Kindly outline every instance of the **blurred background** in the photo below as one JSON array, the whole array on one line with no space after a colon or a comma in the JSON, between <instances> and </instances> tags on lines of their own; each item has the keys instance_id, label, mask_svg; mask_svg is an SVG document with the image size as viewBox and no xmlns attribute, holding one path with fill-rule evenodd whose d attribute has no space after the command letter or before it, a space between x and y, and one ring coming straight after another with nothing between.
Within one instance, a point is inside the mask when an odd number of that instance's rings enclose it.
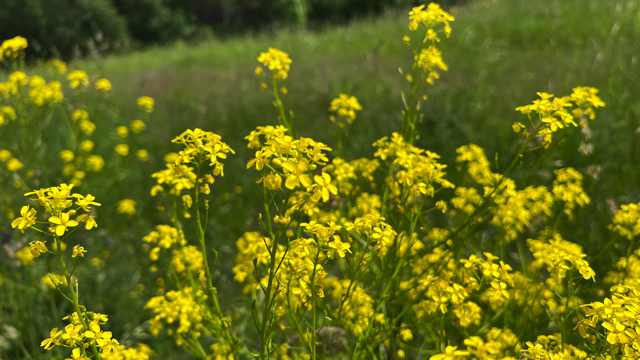
<instances>
[{"instance_id":1,"label":"blurred background","mask_svg":"<svg viewBox=\"0 0 640 360\"><path fill-rule=\"evenodd\" d=\"M82 68L92 80L107 78L114 85L108 100L98 94L87 94L84 100L98 128L94 137L106 139L95 151L106 159L113 171L82 185L78 192L94 194L103 205L98 211L99 231L78 235L96 259L76 273L84 287L80 297L94 310L110 314L110 329L123 344L145 342L168 359L182 353L169 339L152 337L148 330L149 315L143 308L148 299L164 289L161 273L151 273L141 238L168 219L157 211L158 199L150 197L151 174L164 168L163 155L181 148L169 142L186 129L198 127L218 133L237 153L226 161L225 177L214 183L208 233L220 255L215 276L228 311L240 312L250 305L240 294L231 272L236 240L246 231L256 231L255 220L261 204L260 188L254 184L256 173L245 168L252 155L243 138L257 126L278 123L270 95L259 90L260 80L254 74L257 56L271 46L287 52L293 60L282 102L293 111L299 134L334 145L335 135L328 119L330 102L341 92L356 96L363 108L351 128L344 158L373 157L372 142L401 128L402 92L409 87L397 68L410 69L414 53L401 39L408 31L408 11L420 2L409 0L2 0L0 6L0 41L20 35L28 40L26 73L64 79L47 65L52 58L67 60L69 71ZM461 176L455 169L456 147L475 142L502 170L510 160L517 143L510 124L527 119L513 109L534 100L538 91L567 96L576 85L597 87L607 106L599 110L587 133L576 129L552 150L557 161L537 174L533 182L548 183L554 169L571 166L585 175L584 187L593 203L577 213L569 240L580 244L593 256L612 235L607 228L613 211L623 204L640 201L640 1L628 0L442 0L441 5L455 16L452 35L438 44L450 69L428 90L429 98L422 109L420 147L440 154L454 182ZM38 346L69 309L62 296L39 285L39 279L56 264L42 262L26 266L16 259L15 252L33 239L10 229L10 219L3 214L0 218L0 275L6 280L0 287L0 359L63 359L61 353L46 353ZM145 121L148 129L129 146L149 150L147 162L130 157L109 163L117 139L116 126L125 126L140 116L134 99L144 95L155 98L155 110ZM0 174L8 185L0 196L0 208L19 210L24 203L22 189L15 191L9 174ZM65 146L57 143L56 130L45 131L51 143L51 168L61 168L65 163L56 156ZM128 198L137 201L135 214L116 214L116 202ZM617 258L615 252L591 265L602 277ZM1 67L0 78L5 81L12 69ZM0 149L9 142L0 129Z\"/></svg>"}]
</instances>

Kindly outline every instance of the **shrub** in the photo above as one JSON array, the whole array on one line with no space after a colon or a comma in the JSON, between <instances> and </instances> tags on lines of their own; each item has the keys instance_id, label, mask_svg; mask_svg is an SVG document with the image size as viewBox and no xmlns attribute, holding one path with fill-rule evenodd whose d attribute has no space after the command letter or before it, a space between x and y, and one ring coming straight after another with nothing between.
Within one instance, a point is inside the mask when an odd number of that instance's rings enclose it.
<instances>
[{"instance_id":1,"label":"shrub","mask_svg":"<svg viewBox=\"0 0 640 360\"><path fill-rule=\"evenodd\" d=\"M4 0L0 9L0 38L5 39L20 35L28 39L31 45L26 51L29 56L46 58L55 57L69 58L82 55L88 55L94 52L103 52L123 48L128 43L128 36L125 21L117 12L109 0Z\"/></svg>"}]
</instances>

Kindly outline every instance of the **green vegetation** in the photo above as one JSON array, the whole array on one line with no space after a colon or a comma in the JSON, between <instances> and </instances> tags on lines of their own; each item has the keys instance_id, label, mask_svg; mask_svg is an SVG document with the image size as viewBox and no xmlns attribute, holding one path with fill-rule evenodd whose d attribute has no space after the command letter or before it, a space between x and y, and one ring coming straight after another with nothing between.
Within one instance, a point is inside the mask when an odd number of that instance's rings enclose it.
<instances>
[{"instance_id":1,"label":"green vegetation","mask_svg":"<svg viewBox=\"0 0 640 360\"><path fill-rule=\"evenodd\" d=\"M110 129L127 124L138 116L134 100L143 94L155 98L155 110L147 122L147 131L137 145L150 151L150 161L134 171L130 167L116 178L104 179L104 187L93 193L99 200L114 199L100 209L100 230L105 228L92 252L111 251L111 257L102 256L108 265L97 276L88 269L77 272L83 281L85 301L110 314L110 329L124 341L143 341L161 353L167 353L174 345L168 340L149 336L146 321L150 316L140 309L155 292L153 282L145 283L145 289L135 289L144 280L149 264L140 239L159 221L154 201L147 194L153 182L149 175L163 167L163 155L180 149L169 141L188 128L199 128L219 134L238 153L226 161L226 176L215 183L217 196L212 197L209 227L221 245L214 280L219 288L232 289L221 293L221 303L228 304L238 288L231 272L236 239L249 229L255 230L255 217L262 203L261 193L245 164L254 154L242 139L258 125L274 124L276 112L269 95L260 91L254 71L258 54L272 46L287 52L293 60L282 101L292 110L299 133L329 144L335 136L328 120L330 101L340 93L355 94L363 108L352 126L344 148L346 159L372 155L372 142L401 128L402 90L407 88L406 80L399 74L398 65L407 71L413 62L401 37L408 32L405 12L389 12L383 16L317 32L294 28L271 35L251 35L223 40L212 40L194 45L181 43L97 59L87 59L69 64L70 69L84 69L94 80L101 76L110 80L114 89L108 101L96 96L86 101ZM573 128L571 136L559 137L551 150L563 163L554 163L531 174L519 173L513 175L532 183L548 181L557 167L572 167L586 175L583 187L593 202L582 210L577 208L573 241L579 242L589 256L599 255L591 267L602 277L621 254L610 248L599 254L613 236L606 226L611 223L612 210L623 204L640 201L640 59L640 4L633 0L569 0L557 1L497 0L479 1L450 9L455 18L451 38L439 45L449 69L428 92L429 98L421 110L420 135L417 146L440 154L441 162L455 168L455 148L471 142L484 148L491 161L496 153L497 168L506 169L518 145L510 125L524 117L513 109L531 102L538 90L563 95L578 85L595 87L608 106L598 110L596 120L589 124L590 134ZM13 286L7 280L0 288L0 334L8 343L7 358L41 358L40 342L68 309L60 295L52 292L43 302L35 289ZM138 201L138 212L132 216L113 216L116 201L127 198ZM12 339L4 324L20 329L21 336ZM112 148L97 149L99 154L112 154ZM33 72L48 73L48 69L34 67ZM1 220L2 229L9 229L9 221ZM35 285L41 277L28 274ZM10 266L0 263L0 274ZM116 137L112 130L102 136ZM106 101L112 104L108 109L101 106ZM55 138L56 132L42 135Z\"/></svg>"}]
</instances>

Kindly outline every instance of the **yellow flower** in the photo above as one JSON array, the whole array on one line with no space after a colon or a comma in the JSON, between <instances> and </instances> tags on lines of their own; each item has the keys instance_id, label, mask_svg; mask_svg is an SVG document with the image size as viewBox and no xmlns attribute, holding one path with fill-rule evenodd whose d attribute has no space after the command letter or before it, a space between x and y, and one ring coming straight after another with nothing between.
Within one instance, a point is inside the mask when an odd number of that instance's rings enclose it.
<instances>
[{"instance_id":1,"label":"yellow flower","mask_svg":"<svg viewBox=\"0 0 640 360\"><path fill-rule=\"evenodd\" d=\"M48 248L46 246L45 242L38 241L34 241L30 243L30 250L31 254L35 257L39 257L40 255L45 253L48 252Z\"/></svg>"},{"instance_id":2,"label":"yellow flower","mask_svg":"<svg viewBox=\"0 0 640 360\"><path fill-rule=\"evenodd\" d=\"M23 164L17 159L15 158L13 158L8 161L6 166L7 170L12 171L16 171L22 168L23 168Z\"/></svg>"},{"instance_id":3,"label":"yellow flower","mask_svg":"<svg viewBox=\"0 0 640 360\"><path fill-rule=\"evenodd\" d=\"M77 245L73 248L72 258L75 258L79 256L82 257L84 257L84 253L86 253L86 251L83 246Z\"/></svg>"},{"instance_id":4,"label":"yellow flower","mask_svg":"<svg viewBox=\"0 0 640 360\"><path fill-rule=\"evenodd\" d=\"M96 89L104 93L105 93L111 90L112 88L112 86L109 80L105 79L100 79L96 81L95 86Z\"/></svg>"},{"instance_id":5,"label":"yellow flower","mask_svg":"<svg viewBox=\"0 0 640 360\"><path fill-rule=\"evenodd\" d=\"M57 328L53 328L50 333L50 338L46 339L42 341L40 346L45 348L45 350L49 350L55 346L60 346L59 338L60 338L63 332Z\"/></svg>"},{"instance_id":6,"label":"yellow flower","mask_svg":"<svg viewBox=\"0 0 640 360\"><path fill-rule=\"evenodd\" d=\"M283 169L288 173L285 185L288 189L292 190L300 184L301 184L305 187L311 186L311 180L309 176L305 173L307 170L309 165L309 161L305 158L301 158L297 164L288 161L282 164Z\"/></svg>"},{"instance_id":7,"label":"yellow flower","mask_svg":"<svg viewBox=\"0 0 640 360\"><path fill-rule=\"evenodd\" d=\"M0 150L0 161L5 162L9 159L11 158L11 152L5 149L1 149L3 150Z\"/></svg>"},{"instance_id":8,"label":"yellow flower","mask_svg":"<svg viewBox=\"0 0 640 360\"><path fill-rule=\"evenodd\" d=\"M76 201L76 205L80 206L84 211L90 211L91 206L101 206L101 204L96 202L94 202L95 198L95 197L90 194L88 194L84 196L78 194L74 194L74 195L78 200Z\"/></svg>"},{"instance_id":9,"label":"yellow flower","mask_svg":"<svg viewBox=\"0 0 640 360\"><path fill-rule=\"evenodd\" d=\"M126 144L117 144L114 149L117 154L122 156L126 156L129 155L129 146Z\"/></svg>"},{"instance_id":10,"label":"yellow flower","mask_svg":"<svg viewBox=\"0 0 640 360\"><path fill-rule=\"evenodd\" d=\"M89 85L89 80L87 75L86 72L79 70L75 70L67 75L67 79L69 80L69 85L71 89L75 89L80 87L82 85L83 89ZM78 90L82 90L82 87L81 89Z\"/></svg>"},{"instance_id":11,"label":"yellow flower","mask_svg":"<svg viewBox=\"0 0 640 360\"><path fill-rule=\"evenodd\" d=\"M65 74L67 70L67 66L65 62L55 59L53 60L52 61L52 65L58 70L59 74Z\"/></svg>"},{"instance_id":12,"label":"yellow flower","mask_svg":"<svg viewBox=\"0 0 640 360\"><path fill-rule=\"evenodd\" d=\"M45 285L51 289L56 289L58 284L59 285L66 285L67 283L66 279L63 275L51 274L47 274L41 278L41 283ZM53 278L53 283L52 281Z\"/></svg>"},{"instance_id":13,"label":"yellow flower","mask_svg":"<svg viewBox=\"0 0 640 360\"><path fill-rule=\"evenodd\" d=\"M95 257L90 260L91 265L92 265L96 267L103 267L105 266L105 262L101 259L97 257Z\"/></svg>"},{"instance_id":14,"label":"yellow flower","mask_svg":"<svg viewBox=\"0 0 640 360\"><path fill-rule=\"evenodd\" d=\"M119 201L117 205L117 213L122 214L126 214L131 215L135 214L137 202L133 200L129 199L125 199L120 201Z\"/></svg>"},{"instance_id":15,"label":"yellow flower","mask_svg":"<svg viewBox=\"0 0 640 360\"><path fill-rule=\"evenodd\" d=\"M88 135L91 135L95 129L95 124L90 121L91 120L86 119L82 119L79 123L79 128L80 126L81 131Z\"/></svg>"},{"instance_id":16,"label":"yellow flower","mask_svg":"<svg viewBox=\"0 0 640 360\"><path fill-rule=\"evenodd\" d=\"M118 126L116 129L117 134L118 134L120 137L125 138L128 136L128 128L124 126Z\"/></svg>"},{"instance_id":17,"label":"yellow flower","mask_svg":"<svg viewBox=\"0 0 640 360\"><path fill-rule=\"evenodd\" d=\"M356 97L345 94L339 94L339 97L331 101L330 111L336 112L341 117L347 120L350 125L356 117L355 111L359 111L363 109L362 108L358 101Z\"/></svg>"},{"instance_id":18,"label":"yellow flower","mask_svg":"<svg viewBox=\"0 0 640 360\"><path fill-rule=\"evenodd\" d=\"M80 147L83 151L88 152L92 151L95 145L93 141L89 140L85 140L81 142Z\"/></svg>"},{"instance_id":19,"label":"yellow flower","mask_svg":"<svg viewBox=\"0 0 640 360\"><path fill-rule=\"evenodd\" d=\"M21 217L15 218L11 224L13 228L17 228L24 234L24 229L28 228L35 224L36 220L36 209L30 209L28 205L22 207L21 212Z\"/></svg>"},{"instance_id":20,"label":"yellow flower","mask_svg":"<svg viewBox=\"0 0 640 360\"><path fill-rule=\"evenodd\" d=\"M105 164L104 160L101 156L97 155L92 155L86 158L86 165L89 170L96 172L100 172L102 171Z\"/></svg>"},{"instance_id":21,"label":"yellow flower","mask_svg":"<svg viewBox=\"0 0 640 360\"><path fill-rule=\"evenodd\" d=\"M144 130L146 129L146 127L145 123L141 120L135 120L133 121L132 121L130 126L131 130L135 133L139 133Z\"/></svg>"},{"instance_id":22,"label":"yellow flower","mask_svg":"<svg viewBox=\"0 0 640 360\"><path fill-rule=\"evenodd\" d=\"M77 218L79 222L84 222L85 224L85 228L88 230L92 229L93 227L97 227L97 224L93 215L82 214Z\"/></svg>"},{"instance_id":23,"label":"yellow flower","mask_svg":"<svg viewBox=\"0 0 640 360\"><path fill-rule=\"evenodd\" d=\"M73 111L72 116L73 121L89 120L89 115L87 111L85 110L79 109L77 109Z\"/></svg>"},{"instance_id":24,"label":"yellow flower","mask_svg":"<svg viewBox=\"0 0 640 360\"><path fill-rule=\"evenodd\" d=\"M137 103L140 108L144 111L148 113L149 113L153 112L154 104L154 99L148 96L143 96L139 98L138 97Z\"/></svg>"},{"instance_id":25,"label":"yellow flower","mask_svg":"<svg viewBox=\"0 0 640 360\"><path fill-rule=\"evenodd\" d=\"M74 348L72 352L71 358L67 358L64 360L90 360L90 359L81 354L81 350L78 348Z\"/></svg>"},{"instance_id":26,"label":"yellow flower","mask_svg":"<svg viewBox=\"0 0 640 360\"><path fill-rule=\"evenodd\" d=\"M75 156L74 153L70 150L62 150L59 155L61 159L62 159L66 162L72 162Z\"/></svg>"},{"instance_id":27,"label":"yellow flower","mask_svg":"<svg viewBox=\"0 0 640 360\"><path fill-rule=\"evenodd\" d=\"M49 218L49 222L55 225L55 235L62 236L68 229L68 227L74 227L78 225L78 221L69 219L71 213L67 212L68 213L62 213L60 217L56 216L52 216Z\"/></svg>"},{"instance_id":28,"label":"yellow flower","mask_svg":"<svg viewBox=\"0 0 640 360\"><path fill-rule=\"evenodd\" d=\"M24 56L24 49L26 49L28 45L27 41L24 37L16 36L16 37L4 41L0 46L0 61L3 57L10 58L16 58Z\"/></svg>"},{"instance_id":29,"label":"yellow flower","mask_svg":"<svg viewBox=\"0 0 640 360\"><path fill-rule=\"evenodd\" d=\"M267 67L273 72L277 79L286 79L288 75L288 71L290 70L290 65L292 61L289 57L287 53L274 48L269 48L267 52L264 52L259 55L258 60L260 62Z\"/></svg>"},{"instance_id":30,"label":"yellow flower","mask_svg":"<svg viewBox=\"0 0 640 360\"><path fill-rule=\"evenodd\" d=\"M34 257L31 251L30 247L25 247L20 250L16 252L16 255L23 265L28 266L26 265L31 265L33 262Z\"/></svg>"},{"instance_id":31,"label":"yellow flower","mask_svg":"<svg viewBox=\"0 0 640 360\"><path fill-rule=\"evenodd\" d=\"M149 160L149 156L148 151L144 149L141 149L136 152L136 156L137 156L139 160L143 161L147 161Z\"/></svg>"}]
</instances>

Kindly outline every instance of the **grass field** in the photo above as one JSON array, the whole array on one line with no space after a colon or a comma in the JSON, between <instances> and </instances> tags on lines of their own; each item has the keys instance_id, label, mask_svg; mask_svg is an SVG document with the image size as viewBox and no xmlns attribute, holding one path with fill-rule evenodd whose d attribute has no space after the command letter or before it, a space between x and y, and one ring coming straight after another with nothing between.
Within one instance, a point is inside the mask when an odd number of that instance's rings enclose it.
<instances>
[{"instance_id":1,"label":"grass field","mask_svg":"<svg viewBox=\"0 0 640 360\"><path fill-rule=\"evenodd\" d=\"M402 91L408 87L398 68L410 69L413 59L402 38L408 31L405 11L313 32L302 29L287 29L234 39L193 44L182 43L99 59L87 59L69 64L70 69L83 69L92 77L106 77L115 87L109 101L118 112L97 108L113 125L126 124L136 117L135 99L144 94L156 99L155 110L147 122L148 130L139 144L150 151L150 161L118 175L100 190L104 199L135 199L139 208L135 216L105 216L100 228L106 240L97 246L112 253L98 276L88 269L77 275L85 281L84 300L110 315L111 330L125 341L143 341L162 353L171 353L174 345L162 337L154 338L146 332L145 321L150 317L142 309L147 299L155 293L148 275L141 239L161 220L147 191L154 184L149 175L163 167L162 157L168 152L180 150L169 141L187 128L197 127L218 133L237 153L227 161L226 175L214 184L220 196L213 196L208 229L221 253L214 276L221 290L222 303L230 303L241 286L234 283L231 271L236 240L246 231L256 230L255 220L261 204L261 195L245 165L252 155L243 138L258 125L276 124L276 111L268 94L261 92L254 71L258 54L272 46L287 52L293 60L290 76L284 82L289 94L283 96L284 105L293 112L298 133L331 144L335 135L329 125L329 104L340 92L355 95L363 106L345 146L345 159L371 155L373 141L401 128ZM596 86L607 105L590 125L591 135L579 131L554 145L553 152L560 160L532 175L541 181L555 168L571 166L586 174L585 188L593 203L577 213L574 239L581 238L585 253L593 256L608 240L611 209L621 204L640 201L640 69L640 3L633 0L479 0L450 10L456 18L451 37L439 44L449 69L428 92L429 98L422 110L420 147L440 154L442 162L454 168L455 148L471 142L484 148L490 161L495 157L499 168L505 168L517 146L510 124L524 117L513 109L532 102L538 90L560 95L569 94L574 86ZM31 291L5 284L0 290L7 305L0 306L0 324L10 324L22 332L6 359L18 354L25 358L46 359L38 345L54 320L60 318L66 307L58 293L44 300L11 301L7 299L29 298ZM609 268L617 255L610 255L591 265L597 270ZM99 214L113 214L115 205L104 204ZM140 283L146 284L145 290L135 288ZM48 311L50 316L34 316Z\"/></svg>"}]
</instances>

